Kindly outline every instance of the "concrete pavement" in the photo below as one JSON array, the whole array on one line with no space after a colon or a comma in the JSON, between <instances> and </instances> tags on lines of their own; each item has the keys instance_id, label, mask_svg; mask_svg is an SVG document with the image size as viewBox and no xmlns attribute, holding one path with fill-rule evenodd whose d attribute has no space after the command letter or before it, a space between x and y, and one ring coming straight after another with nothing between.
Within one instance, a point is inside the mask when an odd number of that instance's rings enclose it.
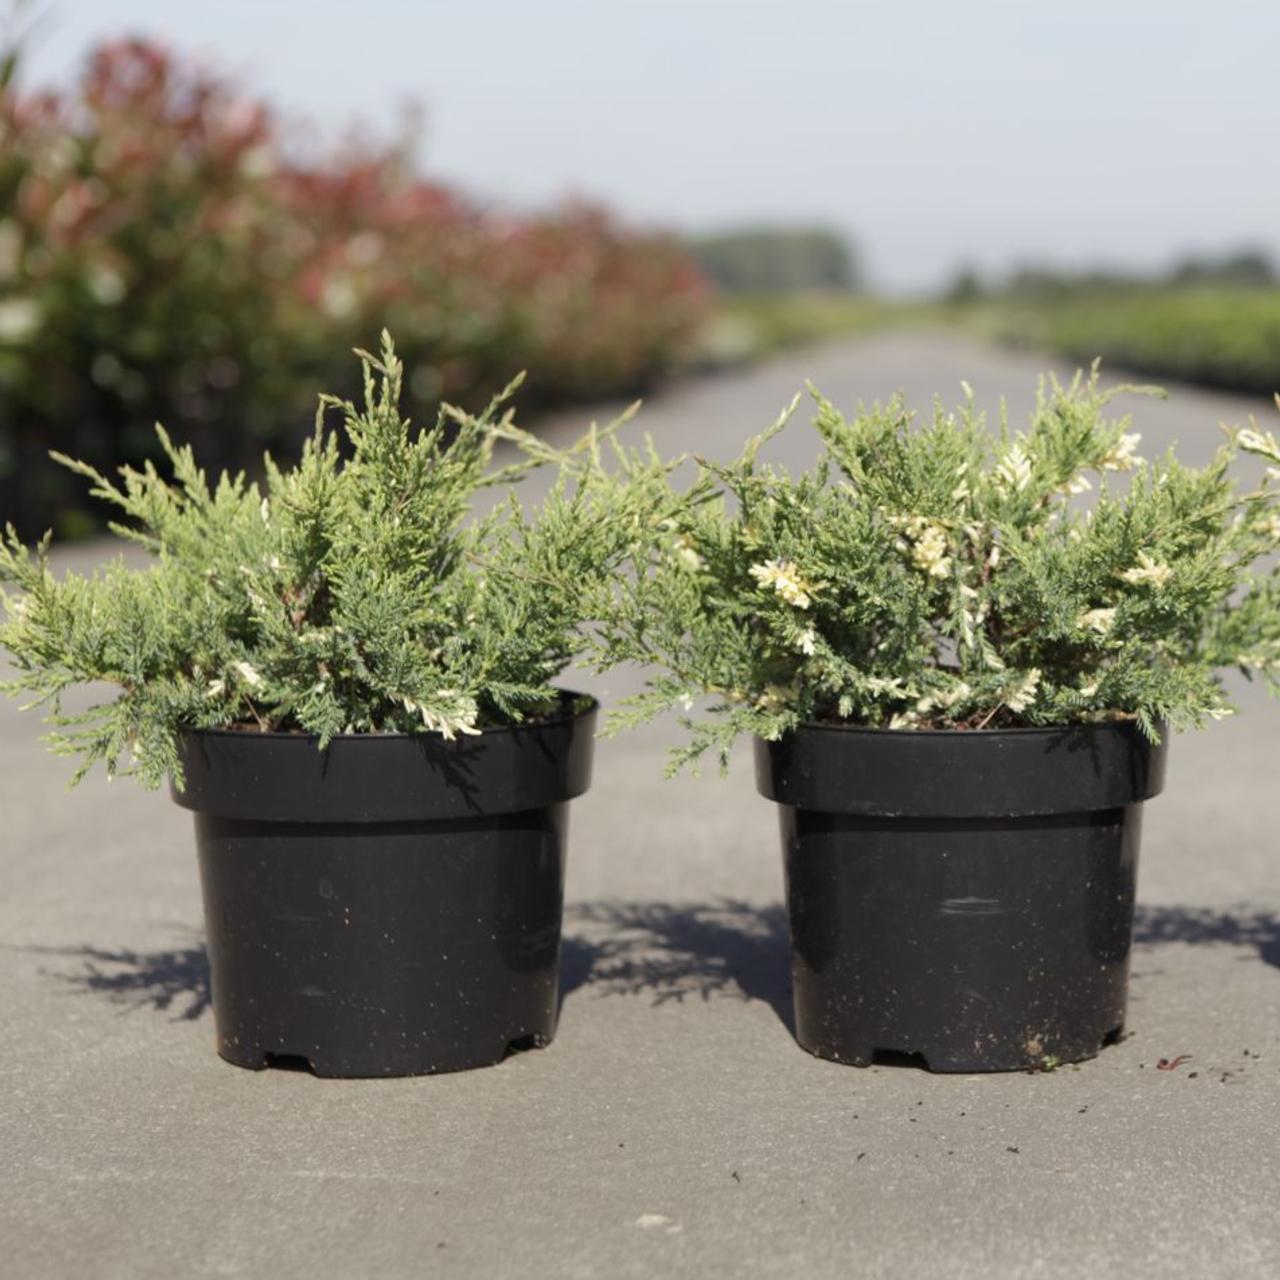
<instances>
[{"instance_id":1,"label":"concrete pavement","mask_svg":"<svg viewBox=\"0 0 1280 1280\"><path fill-rule=\"evenodd\" d=\"M773 810L753 792L745 749L728 778L661 780L668 725L600 743L595 788L573 807L564 1016L554 1045L473 1074L391 1081L341 1083L283 1071L251 1073L221 1063L212 1050L190 818L163 798L96 777L68 796L66 764L36 751L37 725L0 705L0 1274L28 1280L79 1275L141 1280L181 1277L715 1277L1069 1277L1095 1270L1217 1278L1273 1275L1280 1249L1280 861L1274 813L1280 709L1245 689L1245 715L1174 743L1167 792L1147 808L1128 1039L1088 1064L1035 1076L946 1077L904 1067L849 1068L808 1057L790 1037L780 865ZM730 376L686 383L654 399L640 419L662 448L730 453L811 378L839 404L905 389L922 408L935 391L956 399L964 377L986 403L1005 393L1015 418L1028 407L1040 361L927 333L837 343ZM1191 457L1213 448L1217 424L1269 406L1181 389L1169 401L1137 405L1145 453L1177 437ZM812 459L814 440L798 422L774 447L795 466ZM633 674L587 683L608 698L635 686Z\"/></svg>"}]
</instances>

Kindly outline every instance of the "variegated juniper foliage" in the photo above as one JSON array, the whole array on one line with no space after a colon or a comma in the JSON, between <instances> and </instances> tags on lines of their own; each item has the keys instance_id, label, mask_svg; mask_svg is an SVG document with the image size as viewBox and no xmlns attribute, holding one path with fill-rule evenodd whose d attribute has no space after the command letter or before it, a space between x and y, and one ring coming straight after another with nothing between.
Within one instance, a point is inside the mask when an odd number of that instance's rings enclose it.
<instances>
[{"instance_id":1,"label":"variegated juniper foliage","mask_svg":"<svg viewBox=\"0 0 1280 1280\"><path fill-rule=\"evenodd\" d=\"M1140 438L1110 404L1117 391L1102 390L1096 369L1065 386L1047 381L1025 431L989 428L966 386L966 403L917 422L899 398L846 417L815 392L816 426L824 447L818 465L797 477L757 461L757 452L791 412L729 465L703 463L702 482L648 573L618 584L596 656L602 666L629 659L662 669L614 724L631 723L710 694L711 715L688 726L693 740L674 754L673 769L711 749L722 756L740 731L774 739L806 719L894 729L975 729L1133 718L1154 738L1162 721L1179 728L1230 713L1217 674L1236 666L1280 684L1280 578L1262 562L1280 547L1280 451L1275 436L1252 427L1233 432L1204 469L1183 467L1172 455L1146 463L1134 452ZM1232 465L1243 450L1272 464L1240 488Z\"/></svg>"},{"instance_id":2,"label":"variegated juniper foliage","mask_svg":"<svg viewBox=\"0 0 1280 1280\"><path fill-rule=\"evenodd\" d=\"M337 734L390 731L466 734L544 712L558 699L552 683L583 645L579 630L602 577L635 548L637 531L659 517L644 504L669 499L663 463L617 451L625 467L606 474L595 429L570 451L557 452L515 427L501 397L479 418L448 408L428 430L415 430L398 412L402 367L386 334L380 359L364 353L365 397L362 407L323 397L315 431L295 469L283 472L268 459L264 487L225 475L211 488L192 455L159 432L174 478L124 469L119 484L65 457L127 519L114 530L144 546L155 558L142 570L118 560L91 577L53 576L45 543L31 553L10 533L0 553L0 580L18 588L3 598L9 614L0 636L17 669L6 691L28 695L49 714L53 750L82 760L77 779L96 762L134 774L152 788L178 769L174 735L180 726L306 730L325 744ZM559 467L559 481L532 521L513 497L480 519L468 519L479 488L510 480L542 462ZM100 680L117 687L116 697L79 716L61 713L62 695L73 687ZM504 438L521 445L523 460L504 471L491 469L494 442ZM343 416L348 458L322 416L335 407Z\"/></svg>"}]
</instances>

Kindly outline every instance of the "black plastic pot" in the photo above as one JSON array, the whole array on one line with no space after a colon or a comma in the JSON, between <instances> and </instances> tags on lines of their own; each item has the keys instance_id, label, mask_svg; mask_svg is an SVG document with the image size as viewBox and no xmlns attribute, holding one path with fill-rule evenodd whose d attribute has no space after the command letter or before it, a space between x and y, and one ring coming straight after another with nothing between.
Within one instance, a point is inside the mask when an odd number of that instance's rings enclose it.
<instances>
[{"instance_id":1,"label":"black plastic pot","mask_svg":"<svg viewBox=\"0 0 1280 1280\"><path fill-rule=\"evenodd\" d=\"M1030 1069L1092 1057L1121 1032L1124 1022L1142 802L1160 793L1167 749L1153 746L1131 722L1065 728L961 732L893 731L807 725L778 742L756 744L757 788L780 805L791 935L796 1031L801 1046L822 1057L864 1066L885 1053L917 1055L934 1071L969 1072Z\"/></svg>"},{"instance_id":2,"label":"black plastic pot","mask_svg":"<svg viewBox=\"0 0 1280 1280\"><path fill-rule=\"evenodd\" d=\"M448 742L436 736L366 735L338 738L322 753L307 735L223 731L186 733L180 743L187 787L173 799L195 812L218 1050L228 1061L250 1068L304 1061L317 1075L345 1077L402 1075L456 1070L496 1063L512 1049L547 1044L557 1021L567 802L589 786L596 705L575 712L567 698L562 716Z\"/></svg>"}]
</instances>

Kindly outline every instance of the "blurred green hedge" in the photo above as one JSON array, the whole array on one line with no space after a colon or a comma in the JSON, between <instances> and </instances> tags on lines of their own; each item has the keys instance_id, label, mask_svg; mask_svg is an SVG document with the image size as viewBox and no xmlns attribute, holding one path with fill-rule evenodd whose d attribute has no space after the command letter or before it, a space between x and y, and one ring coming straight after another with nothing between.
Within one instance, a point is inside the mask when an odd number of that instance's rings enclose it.
<instances>
[{"instance_id":1,"label":"blurred green hedge","mask_svg":"<svg viewBox=\"0 0 1280 1280\"><path fill-rule=\"evenodd\" d=\"M15 86L12 65L0 77L0 515L31 535L50 525L72 535L94 527L79 486L46 461L52 447L107 468L152 457L154 421L194 444L211 469L253 466L266 445L287 455L309 430L318 389L348 393L349 347L374 345L384 324L394 331L408 370L409 397L421 416L443 398L474 405L526 368L525 408L576 398L634 393L686 357L708 311L709 285L686 251L669 238L632 233L598 209L572 205L541 216L509 216L481 209L456 192L417 177L403 147L348 152L310 166L289 159L272 113L228 81L179 61L148 42L133 39L100 47L71 93L27 93Z\"/></svg>"},{"instance_id":2,"label":"blurred green hedge","mask_svg":"<svg viewBox=\"0 0 1280 1280\"><path fill-rule=\"evenodd\" d=\"M1107 367L1217 388L1269 396L1280 390L1280 289L1248 287L1155 287L1106 291L1000 304L988 312L987 322L1000 338L1018 345L1054 351L1082 364L1100 356Z\"/></svg>"}]
</instances>

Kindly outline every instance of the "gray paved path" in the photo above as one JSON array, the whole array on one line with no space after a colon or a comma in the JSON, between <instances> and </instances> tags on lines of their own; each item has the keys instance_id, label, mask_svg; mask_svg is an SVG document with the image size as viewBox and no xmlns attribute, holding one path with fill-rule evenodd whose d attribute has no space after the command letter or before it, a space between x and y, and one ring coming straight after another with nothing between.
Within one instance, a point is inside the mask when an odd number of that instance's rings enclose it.
<instances>
[{"instance_id":1,"label":"gray paved path","mask_svg":"<svg viewBox=\"0 0 1280 1280\"><path fill-rule=\"evenodd\" d=\"M1275 818L1280 709L1246 695L1248 715L1175 743L1167 794L1148 807L1129 1039L1091 1063L1042 1076L940 1077L909 1068L850 1069L806 1056L789 1035L779 858L771 806L755 796L742 754L730 779L660 781L665 727L600 745L596 784L572 816L566 1000L557 1042L492 1069L449 1077L358 1083L237 1070L216 1059L203 985L199 900L188 816L162 798L96 779L68 796L65 765L33 750L37 727L0 705L0 1276L47 1277L587 1277L1074 1277L1097 1272L1221 1278L1278 1275L1280 1244L1280 873ZM741 375L687 384L653 400L642 419L662 447L725 452L768 421L807 375L842 404L903 388L920 403L967 378L985 401L1005 391L1016 415L1027 407L1039 362L933 335L888 335L793 355ZM1268 406L1182 390L1140 412L1148 450L1176 437L1192 455L1212 448L1216 422ZM778 445L782 456L803 465L813 441L799 426ZM632 964L601 959L600 940L630 943ZM1157 1071L1158 1058L1192 1055L1178 1071ZM607 696L635 683L621 678L594 684Z\"/></svg>"}]
</instances>

